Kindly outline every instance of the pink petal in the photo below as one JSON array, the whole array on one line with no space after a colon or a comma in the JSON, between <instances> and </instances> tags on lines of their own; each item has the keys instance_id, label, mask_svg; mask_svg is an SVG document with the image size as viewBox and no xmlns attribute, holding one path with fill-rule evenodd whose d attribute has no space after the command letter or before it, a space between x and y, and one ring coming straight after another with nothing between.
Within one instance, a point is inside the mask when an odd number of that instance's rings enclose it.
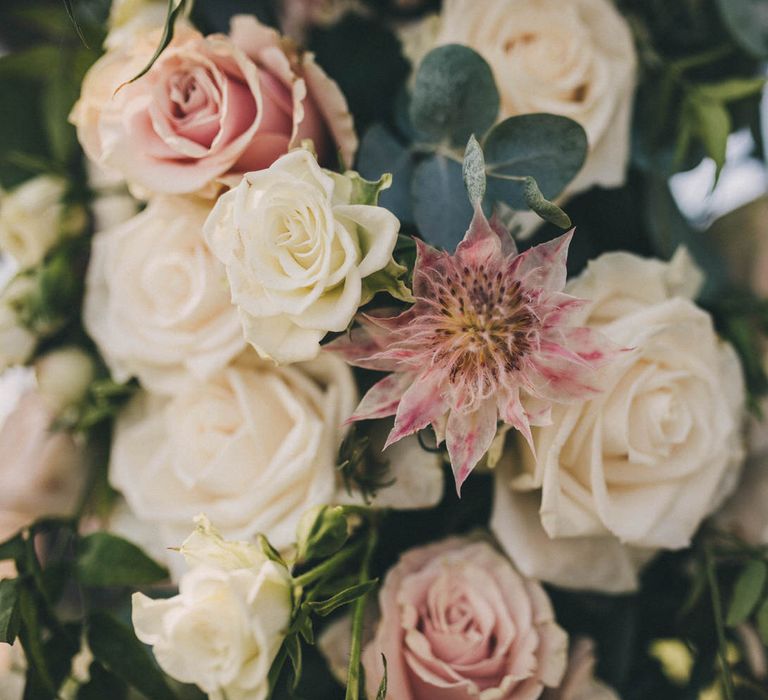
<instances>
[{"instance_id":1,"label":"pink petal","mask_svg":"<svg viewBox=\"0 0 768 700\"><path fill-rule=\"evenodd\" d=\"M502 258L502 250L501 239L497 231L492 228L481 208L477 204L470 226L463 239L457 247L455 254L456 262L461 266L467 266L475 268L489 260Z\"/></svg>"},{"instance_id":2,"label":"pink petal","mask_svg":"<svg viewBox=\"0 0 768 700\"><path fill-rule=\"evenodd\" d=\"M473 469L488 450L496 434L497 422L497 410L495 402L489 400L482 403L478 409L470 413L461 413L455 410L450 412L446 433L446 442L450 459L456 482L457 493L460 497L462 485Z\"/></svg>"},{"instance_id":3,"label":"pink petal","mask_svg":"<svg viewBox=\"0 0 768 700\"><path fill-rule=\"evenodd\" d=\"M529 417L520 400L519 387L513 389L509 389L500 396L498 403L499 417L502 421L518 430L526 440L532 451L535 453Z\"/></svg>"},{"instance_id":4,"label":"pink petal","mask_svg":"<svg viewBox=\"0 0 768 700\"><path fill-rule=\"evenodd\" d=\"M343 358L348 364L359 367L381 371L395 371L397 363L375 357L381 348L381 341L380 334L372 333L370 328L365 323L359 327L355 327L352 331L335 339L323 347Z\"/></svg>"},{"instance_id":5,"label":"pink petal","mask_svg":"<svg viewBox=\"0 0 768 700\"><path fill-rule=\"evenodd\" d=\"M574 231L572 230L552 240L531 248L524 252L514 260L512 273L527 287L532 288L538 287L553 291L559 291L564 288L567 274L566 265L568 250Z\"/></svg>"},{"instance_id":6,"label":"pink petal","mask_svg":"<svg viewBox=\"0 0 768 700\"><path fill-rule=\"evenodd\" d=\"M398 373L389 375L374 385L365 395L351 417L346 421L349 423L364 420L370 420L390 416L395 414L405 391L413 380L413 376L405 373Z\"/></svg>"},{"instance_id":7,"label":"pink petal","mask_svg":"<svg viewBox=\"0 0 768 700\"><path fill-rule=\"evenodd\" d=\"M439 372L429 372L416 380L404 394L398 408L394 426L386 442L384 449L402 438L426 427L431 423L438 420L446 411L446 402L440 390L443 377Z\"/></svg>"}]
</instances>

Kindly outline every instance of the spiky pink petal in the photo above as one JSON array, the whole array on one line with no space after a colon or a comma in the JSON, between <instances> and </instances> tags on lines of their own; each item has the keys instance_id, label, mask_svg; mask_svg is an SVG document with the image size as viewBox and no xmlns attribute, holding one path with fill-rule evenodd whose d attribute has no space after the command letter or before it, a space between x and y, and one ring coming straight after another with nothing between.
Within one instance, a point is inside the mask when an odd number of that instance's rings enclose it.
<instances>
[{"instance_id":1,"label":"spiky pink petal","mask_svg":"<svg viewBox=\"0 0 768 700\"><path fill-rule=\"evenodd\" d=\"M412 375L400 373L393 373L378 382L368 390L353 414L347 421L349 423L364 420L371 420L395 415L403 395L414 379Z\"/></svg>"},{"instance_id":2,"label":"spiky pink petal","mask_svg":"<svg viewBox=\"0 0 768 700\"><path fill-rule=\"evenodd\" d=\"M446 443L455 480L458 495L461 496L461 488L464 482L474 468L490 447L497 430L497 409L494 401L485 401L474 412L464 413L454 410L450 411L446 431Z\"/></svg>"},{"instance_id":3,"label":"spiky pink petal","mask_svg":"<svg viewBox=\"0 0 768 700\"><path fill-rule=\"evenodd\" d=\"M426 427L440 416L446 412L446 403L442 396L440 388L442 382L437 373L427 374L419 378L405 391L400 402L397 412L394 426L386 441L385 448L397 441Z\"/></svg>"}]
</instances>

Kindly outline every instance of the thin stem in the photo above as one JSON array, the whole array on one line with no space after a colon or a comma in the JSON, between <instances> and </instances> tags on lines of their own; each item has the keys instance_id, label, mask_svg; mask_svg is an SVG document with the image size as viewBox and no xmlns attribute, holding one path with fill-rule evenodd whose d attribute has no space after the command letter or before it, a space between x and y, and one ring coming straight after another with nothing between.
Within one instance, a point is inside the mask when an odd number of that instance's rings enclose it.
<instances>
[{"instance_id":1,"label":"thin stem","mask_svg":"<svg viewBox=\"0 0 768 700\"><path fill-rule=\"evenodd\" d=\"M360 694L360 661L362 646L362 636L367 594L363 594L355 602L353 614L349 662L345 700L359 700ZM378 531L375 523L371 523L367 539L367 545L360 569L358 581L362 583L369 579L369 573L370 561L378 539Z\"/></svg>"},{"instance_id":2,"label":"thin stem","mask_svg":"<svg viewBox=\"0 0 768 700\"><path fill-rule=\"evenodd\" d=\"M704 543L704 551L705 567L709 584L714 618L718 642L718 652L726 700L734 700L734 687L729 664L727 658L727 646L719 587L710 543Z\"/></svg>"},{"instance_id":3,"label":"thin stem","mask_svg":"<svg viewBox=\"0 0 768 700\"><path fill-rule=\"evenodd\" d=\"M295 585L304 587L333 572L341 565L357 554L365 542L362 540L350 547L343 549L324 562L304 573L294 578Z\"/></svg>"}]
</instances>

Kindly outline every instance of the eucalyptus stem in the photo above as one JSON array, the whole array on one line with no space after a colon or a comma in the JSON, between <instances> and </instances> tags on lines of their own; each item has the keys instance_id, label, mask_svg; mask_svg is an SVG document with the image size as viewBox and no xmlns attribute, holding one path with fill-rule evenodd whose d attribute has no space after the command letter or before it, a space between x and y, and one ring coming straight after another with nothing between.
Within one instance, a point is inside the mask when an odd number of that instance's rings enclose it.
<instances>
[{"instance_id":1,"label":"eucalyptus stem","mask_svg":"<svg viewBox=\"0 0 768 700\"><path fill-rule=\"evenodd\" d=\"M711 600L718 642L718 655L721 669L724 691L726 700L734 700L735 694L733 681L727 658L727 646L719 587L710 543L704 543L704 552L705 567L711 595Z\"/></svg>"},{"instance_id":2,"label":"eucalyptus stem","mask_svg":"<svg viewBox=\"0 0 768 700\"><path fill-rule=\"evenodd\" d=\"M360 660L362 648L362 637L367 593L359 597L355 602L353 613L350 651L345 700L360 700L360 673L361 665ZM361 564L358 582L363 583L369 579L370 561L378 539L378 532L375 522L371 522L368 534L365 553Z\"/></svg>"},{"instance_id":3,"label":"eucalyptus stem","mask_svg":"<svg viewBox=\"0 0 768 700\"><path fill-rule=\"evenodd\" d=\"M363 540L349 547L343 549L322 563L306 572L294 578L295 585L304 587L333 572L339 566L355 556L359 551L364 543L364 540Z\"/></svg>"}]
</instances>

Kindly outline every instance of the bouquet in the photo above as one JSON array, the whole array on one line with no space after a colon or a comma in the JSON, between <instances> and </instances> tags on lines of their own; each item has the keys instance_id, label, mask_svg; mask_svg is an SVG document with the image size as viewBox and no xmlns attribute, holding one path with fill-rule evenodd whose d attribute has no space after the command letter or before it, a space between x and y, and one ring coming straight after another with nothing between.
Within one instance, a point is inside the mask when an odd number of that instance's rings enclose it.
<instances>
[{"instance_id":1,"label":"bouquet","mask_svg":"<svg viewBox=\"0 0 768 700\"><path fill-rule=\"evenodd\" d=\"M768 428L766 424L768 301L768 181L763 114L768 15L760 0L33 0L3 4L0 16L0 699L357 700L743 700L768 698Z\"/></svg>"}]
</instances>

